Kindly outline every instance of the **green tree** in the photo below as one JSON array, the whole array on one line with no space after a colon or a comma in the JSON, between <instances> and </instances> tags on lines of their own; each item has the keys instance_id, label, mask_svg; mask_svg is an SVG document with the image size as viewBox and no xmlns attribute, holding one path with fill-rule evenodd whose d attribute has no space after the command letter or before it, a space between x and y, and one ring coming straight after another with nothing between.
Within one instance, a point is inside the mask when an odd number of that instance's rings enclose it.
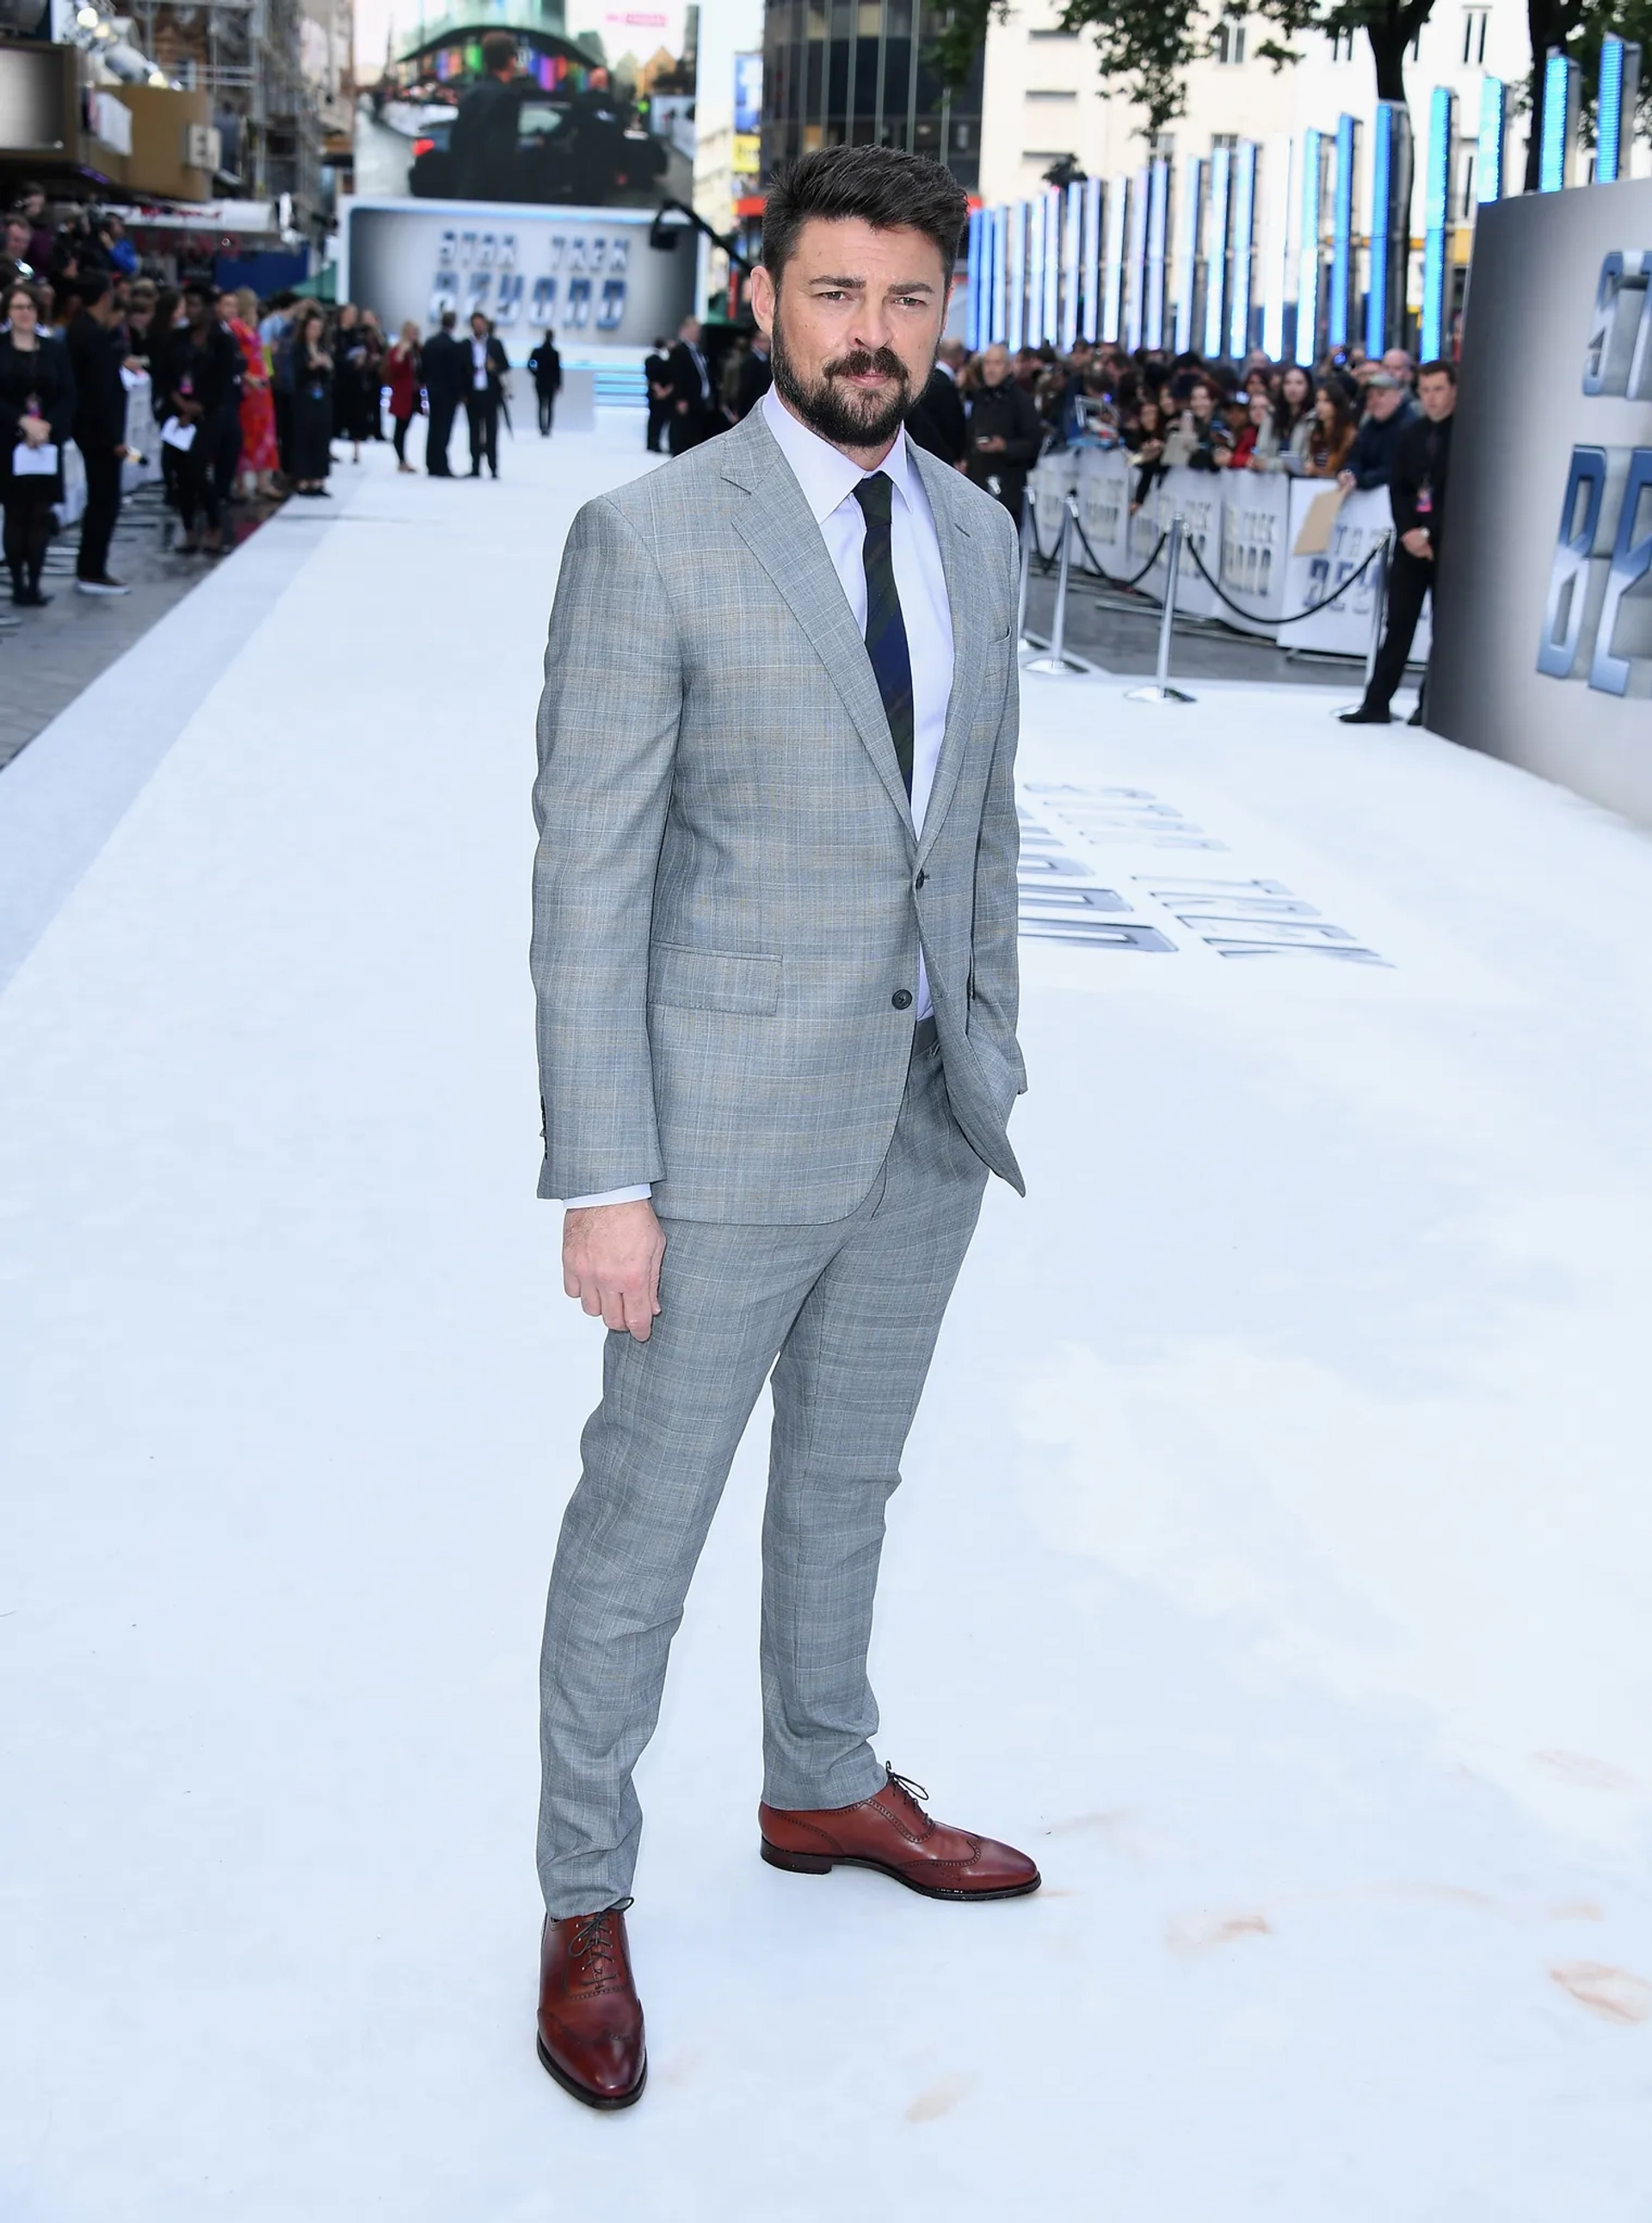
<instances>
[{"instance_id":1,"label":"green tree","mask_svg":"<svg viewBox=\"0 0 1652 2223\"><path fill-rule=\"evenodd\" d=\"M1219 25L1258 15L1273 33L1256 51L1279 68L1302 58L1296 40L1362 33L1372 51L1379 98L1404 102L1404 56L1434 9L1434 0L1257 0L1254 8L1224 0L1211 7L1197 0L1067 0L1060 21L1068 31L1092 30L1102 82L1143 110L1146 132L1157 133L1184 111L1186 72L1190 64L1212 54ZM983 43L991 22L1006 16L1009 0L957 0L936 42L936 58L949 81L962 81ZM1580 7L1587 0L1528 0L1531 6ZM1635 0L1635 4L1652 7L1652 0Z\"/></svg>"}]
</instances>

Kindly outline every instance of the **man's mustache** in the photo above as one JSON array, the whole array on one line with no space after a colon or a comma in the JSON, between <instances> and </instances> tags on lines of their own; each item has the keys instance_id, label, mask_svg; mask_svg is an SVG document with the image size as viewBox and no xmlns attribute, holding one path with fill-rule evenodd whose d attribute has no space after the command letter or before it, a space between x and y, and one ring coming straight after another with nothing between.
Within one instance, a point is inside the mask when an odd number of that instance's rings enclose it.
<instances>
[{"instance_id":1,"label":"man's mustache","mask_svg":"<svg viewBox=\"0 0 1652 2223\"><path fill-rule=\"evenodd\" d=\"M857 350L823 366L823 375L825 378L863 376L876 373L907 383L908 376L905 366L893 350L885 348L874 351Z\"/></svg>"}]
</instances>

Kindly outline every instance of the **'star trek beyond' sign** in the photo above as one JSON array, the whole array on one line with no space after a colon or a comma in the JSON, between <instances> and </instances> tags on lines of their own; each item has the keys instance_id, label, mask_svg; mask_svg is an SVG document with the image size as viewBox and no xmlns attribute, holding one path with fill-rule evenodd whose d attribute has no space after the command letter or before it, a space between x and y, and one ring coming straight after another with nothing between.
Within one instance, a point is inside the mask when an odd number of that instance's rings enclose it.
<instances>
[{"instance_id":1,"label":"'star trek beyond' sign","mask_svg":"<svg viewBox=\"0 0 1652 2223\"><path fill-rule=\"evenodd\" d=\"M1652 568L1652 446L1584 444L1573 447L1536 664L1540 671L1558 679L1584 678L1591 689L1615 696L1652 696L1652 605L1645 585ZM1583 362L1584 396L1652 400L1652 247L1642 251L1613 250L1601 263L1594 317Z\"/></svg>"},{"instance_id":2,"label":"'star trek beyond' sign","mask_svg":"<svg viewBox=\"0 0 1652 2223\"><path fill-rule=\"evenodd\" d=\"M344 209L345 284L350 299L374 309L388 330L410 318L425 331L451 309L462 326L480 308L508 338L515 332L535 337L551 327L565 345L646 347L659 335L672 335L692 305L696 253L691 240L665 252L649 246L651 212L422 200L350 201Z\"/></svg>"},{"instance_id":3,"label":"'star trek beyond' sign","mask_svg":"<svg viewBox=\"0 0 1652 2223\"><path fill-rule=\"evenodd\" d=\"M1428 701L1428 724L1451 738L1511 761L1652 825L1652 180L1518 197L1480 210L1468 298Z\"/></svg>"}]
</instances>

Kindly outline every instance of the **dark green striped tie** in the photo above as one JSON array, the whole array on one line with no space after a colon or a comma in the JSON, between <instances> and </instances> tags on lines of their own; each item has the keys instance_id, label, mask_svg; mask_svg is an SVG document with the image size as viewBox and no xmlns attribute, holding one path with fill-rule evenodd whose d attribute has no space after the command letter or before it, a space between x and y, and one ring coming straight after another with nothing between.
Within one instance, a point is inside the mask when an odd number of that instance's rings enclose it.
<instances>
[{"instance_id":1,"label":"dark green striped tie","mask_svg":"<svg viewBox=\"0 0 1652 2223\"><path fill-rule=\"evenodd\" d=\"M865 516L863 557L867 585L866 645L886 711L899 765L909 798L912 789L914 741L913 689L909 647L892 567L891 530L892 481L880 471L862 479L854 492Z\"/></svg>"}]
</instances>

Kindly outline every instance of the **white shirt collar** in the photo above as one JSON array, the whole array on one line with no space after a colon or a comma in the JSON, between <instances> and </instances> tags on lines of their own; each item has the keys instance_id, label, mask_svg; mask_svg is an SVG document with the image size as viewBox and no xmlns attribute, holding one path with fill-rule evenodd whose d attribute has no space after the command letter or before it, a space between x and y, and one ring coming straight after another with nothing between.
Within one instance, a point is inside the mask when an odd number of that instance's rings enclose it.
<instances>
[{"instance_id":1,"label":"white shirt collar","mask_svg":"<svg viewBox=\"0 0 1652 2223\"><path fill-rule=\"evenodd\" d=\"M850 495L867 473L844 454L801 423L783 404L775 388L771 386L760 404L770 430L799 485L812 515L819 525ZM886 474L909 509L922 516L921 490L914 486L916 473L904 427L879 469Z\"/></svg>"}]
</instances>

